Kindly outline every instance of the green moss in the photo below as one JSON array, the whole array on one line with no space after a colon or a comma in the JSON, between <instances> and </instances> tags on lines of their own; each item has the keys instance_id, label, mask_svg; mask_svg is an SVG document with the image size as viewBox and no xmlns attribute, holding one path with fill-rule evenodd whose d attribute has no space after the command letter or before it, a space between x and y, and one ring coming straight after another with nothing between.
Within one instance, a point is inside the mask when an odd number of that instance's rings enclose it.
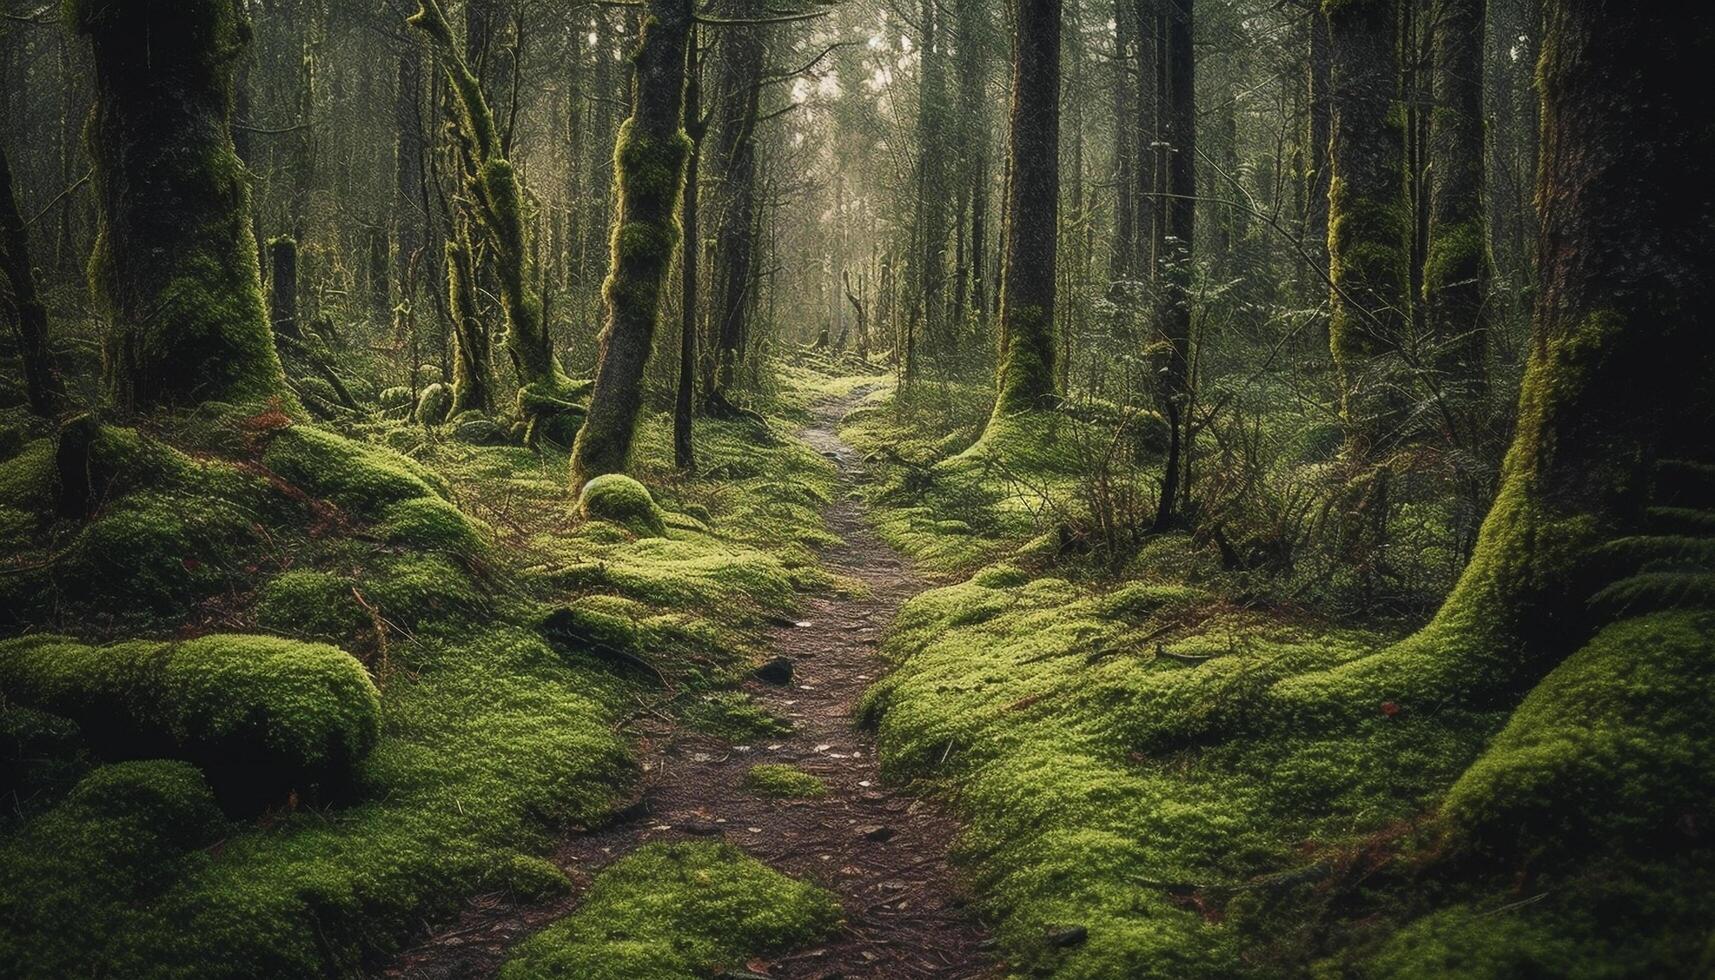
<instances>
[{"instance_id":1,"label":"green moss","mask_svg":"<svg viewBox=\"0 0 1715 980\"><path fill-rule=\"evenodd\" d=\"M759 705L750 697L740 692L716 692L704 696L685 709L683 713L686 724L697 730L737 744L789 733L792 729L790 723L776 716Z\"/></svg>"},{"instance_id":2,"label":"green moss","mask_svg":"<svg viewBox=\"0 0 1715 980\"><path fill-rule=\"evenodd\" d=\"M1464 774L1448 794L1443 814L1458 841L1493 852L1558 860L1581 855L1597 844L1649 850L1686 845L1683 827L1711 818L1707 787L1715 783L1715 725L1706 709L1715 695L1715 617L1703 612L1653 615L1609 626L1537 684L1481 759Z\"/></svg>"},{"instance_id":3,"label":"green moss","mask_svg":"<svg viewBox=\"0 0 1715 980\"><path fill-rule=\"evenodd\" d=\"M365 445L321 429L298 425L276 433L263 457L263 464L284 479L315 496L329 500L351 514L370 520L384 520L390 507L408 500L448 495L445 480L407 457L381 447Z\"/></svg>"},{"instance_id":4,"label":"green moss","mask_svg":"<svg viewBox=\"0 0 1715 980\"><path fill-rule=\"evenodd\" d=\"M208 860L198 849L217 840L225 827L221 813L199 771L184 762L155 760L103 766L81 780L65 801L42 816L0 851L0 865L7 869L7 887L0 890L0 972L19 977L65 976L83 972L84 966L107 975L140 975L144 964L111 955L104 942L113 932L146 924L156 901L173 877Z\"/></svg>"},{"instance_id":5,"label":"green moss","mask_svg":"<svg viewBox=\"0 0 1715 980\"><path fill-rule=\"evenodd\" d=\"M39 439L28 443L20 453L0 463L0 504L30 513L45 513L53 508L58 488L54 446L51 440Z\"/></svg>"},{"instance_id":6,"label":"green moss","mask_svg":"<svg viewBox=\"0 0 1715 980\"><path fill-rule=\"evenodd\" d=\"M670 980L743 967L746 960L805 944L827 935L839 921L840 908L831 896L816 887L792 881L729 846L705 844L648 845L599 875L578 911L519 946L500 974L506 980L576 977L580 980Z\"/></svg>"},{"instance_id":7,"label":"green moss","mask_svg":"<svg viewBox=\"0 0 1715 980\"><path fill-rule=\"evenodd\" d=\"M379 560L358 582L358 589L386 620L412 631L433 624L465 624L470 617L490 610L489 601L466 570L441 557L414 553L408 553Z\"/></svg>"},{"instance_id":8,"label":"green moss","mask_svg":"<svg viewBox=\"0 0 1715 980\"><path fill-rule=\"evenodd\" d=\"M56 637L34 637L0 643L0 671L10 695L25 704L75 719L108 757L129 758L158 754L194 762L208 771L211 781L238 799L342 785L376 741L380 722L378 695L362 665L335 648L267 637L211 636L176 644L136 642L99 648Z\"/></svg>"},{"instance_id":9,"label":"green moss","mask_svg":"<svg viewBox=\"0 0 1715 980\"><path fill-rule=\"evenodd\" d=\"M751 767L745 774L744 785L746 789L758 795L778 799L813 799L827 796L828 789L825 781L794 766L782 764L759 764Z\"/></svg>"},{"instance_id":10,"label":"green moss","mask_svg":"<svg viewBox=\"0 0 1715 980\"><path fill-rule=\"evenodd\" d=\"M666 532L665 517L646 488L632 478L617 474L611 474L588 481L580 493L577 507L579 516L586 520L606 521L623 527L640 537L664 537Z\"/></svg>"},{"instance_id":11,"label":"green moss","mask_svg":"<svg viewBox=\"0 0 1715 980\"><path fill-rule=\"evenodd\" d=\"M292 638L342 644L358 631L370 626L370 619L353 595L353 583L349 578L322 572L298 570L279 575L264 585L255 609L257 623L264 630Z\"/></svg>"},{"instance_id":12,"label":"green moss","mask_svg":"<svg viewBox=\"0 0 1715 980\"><path fill-rule=\"evenodd\" d=\"M252 516L224 499L142 491L124 498L80 531L58 572L60 585L79 607L97 607L106 615L144 611L164 618L182 613L198 600L220 592L249 573L245 557L265 543Z\"/></svg>"},{"instance_id":13,"label":"green moss","mask_svg":"<svg viewBox=\"0 0 1715 980\"><path fill-rule=\"evenodd\" d=\"M486 551L492 531L484 525L467 516L456 507L439 497L424 497L402 501L389 507L380 529L384 540L390 543L429 551L468 557L480 555Z\"/></svg>"},{"instance_id":14,"label":"green moss","mask_svg":"<svg viewBox=\"0 0 1715 980\"><path fill-rule=\"evenodd\" d=\"M499 866L497 883L519 902L538 903L565 896L572 891L572 883L558 866L545 859L523 855L515 855Z\"/></svg>"}]
</instances>

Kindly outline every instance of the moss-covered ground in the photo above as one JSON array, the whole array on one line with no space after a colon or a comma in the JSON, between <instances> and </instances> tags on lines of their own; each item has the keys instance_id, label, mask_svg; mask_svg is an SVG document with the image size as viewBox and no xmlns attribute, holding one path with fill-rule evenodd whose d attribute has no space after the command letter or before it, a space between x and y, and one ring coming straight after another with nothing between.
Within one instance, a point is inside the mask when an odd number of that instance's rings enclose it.
<instances>
[{"instance_id":1,"label":"moss-covered ground","mask_svg":"<svg viewBox=\"0 0 1715 980\"><path fill-rule=\"evenodd\" d=\"M895 671L870 691L864 714L878 729L884 773L941 787L966 825L959 856L1017 974L1074 977L1387 976L1685 976L1707 965L1715 870L1704 827L1712 812L1711 730L1688 709L1710 705L1714 625L1701 613L1658 614L1613 625L1524 698L1479 709L1458 701L1404 706L1379 695L1352 714L1280 713L1281 692L1338 683L1340 665L1371 657L1413 626L1396 616L1331 616L1256 589L1254 578L1224 570L1209 543L1176 533L1145 540L1118 566L1088 549L1067 548L1061 528L1078 517L1080 488L1065 455L1088 443L1069 417L1033 419L983 436L985 392L923 387L904 411L883 391L848 416L844 436L871 451L880 473L869 493L879 531L949 583L907 603L882 649Z\"/></svg>"},{"instance_id":2,"label":"moss-covered ground","mask_svg":"<svg viewBox=\"0 0 1715 980\"><path fill-rule=\"evenodd\" d=\"M279 411L206 406L192 414L154 416L131 426L82 422L56 433L9 416L0 479L0 629L9 637L0 653L0 976L242 977L350 975L372 965L477 892L502 891L533 900L565 884L541 855L566 829L602 823L638 775L624 725L642 706L714 729L764 731L781 724L725 688L753 667L763 626L832 581L815 563L833 466L784 435L763 439L749 422L698 421L699 478L671 472L670 418L647 418L638 437L637 484L582 510L567 485L565 452L474 446L409 422L353 419L339 433L306 425ZM678 955L701 961L735 940L777 945L830 924L837 914L813 892L768 879L728 855L687 851L640 856L632 867L678 861L687 875L721 874L737 891L710 908L739 921L691 924ZM278 778L225 793L234 760ZM602 887L615 916L630 913L623 869ZM788 892L795 911L772 908Z\"/></svg>"}]
</instances>

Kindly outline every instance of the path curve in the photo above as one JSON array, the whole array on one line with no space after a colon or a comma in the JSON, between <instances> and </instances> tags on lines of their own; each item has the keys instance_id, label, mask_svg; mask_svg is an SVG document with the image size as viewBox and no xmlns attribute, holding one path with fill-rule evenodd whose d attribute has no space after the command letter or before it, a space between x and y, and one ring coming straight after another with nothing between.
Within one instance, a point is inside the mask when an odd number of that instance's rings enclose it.
<instances>
[{"instance_id":1,"label":"path curve","mask_svg":"<svg viewBox=\"0 0 1715 980\"><path fill-rule=\"evenodd\" d=\"M902 602L925 587L901 556L872 532L851 493L859 463L837 434L838 423L858 396L818 405L799 437L840 465L841 489L824 517L843 543L822 554L829 571L864 583L868 595L809 597L799 621L772 629L771 649L794 660L796 676L787 688L749 681L744 689L775 714L793 720L794 732L743 746L665 726L645 734L640 750L647 768L640 798L624 820L605 830L568 838L553 856L582 892L600 869L648 842L722 838L788 875L820 884L836 894L844 907L846 926L826 943L769 961L770 978L950 978L998 977L984 932L968 908L947 857L958 826L935 801L912 797L881 782L872 736L853 726L853 709L884 668L876 648ZM478 897L458 921L401 956L384 974L406 980L448 980L493 977L509 948L576 906L576 899L530 908L513 906L501 896ZM758 798L740 786L746 770L758 763L789 763L825 779L830 793L818 800L783 801Z\"/></svg>"}]
</instances>

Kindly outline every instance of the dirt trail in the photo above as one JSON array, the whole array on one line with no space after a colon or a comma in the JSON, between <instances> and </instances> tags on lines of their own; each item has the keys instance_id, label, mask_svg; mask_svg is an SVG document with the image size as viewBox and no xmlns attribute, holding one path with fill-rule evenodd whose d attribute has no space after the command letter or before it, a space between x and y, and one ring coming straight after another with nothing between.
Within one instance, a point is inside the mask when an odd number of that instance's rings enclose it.
<instances>
[{"instance_id":1,"label":"dirt trail","mask_svg":"<svg viewBox=\"0 0 1715 980\"><path fill-rule=\"evenodd\" d=\"M936 804L882 785L870 735L854 728L851 715L860 696L883 670L876 646L901 603L924 587L898 553L875 536L846 492L855 478L856 456L836 435L837 425L850 400L820 406L800 437L841 465L842 491L825 514L831 529L845 541L822 556L831 572L863 581L870 593L862 597L811 597L797 624L775 628L772 649L794 661L796 675L788 687L749 682L745 689L775 714L792 719L795 731L743 747L662 725L645 733L641 750L646 767L642 797L625 820L608 829L567 839L553 857L582 891L597 871L646 842L722 838L788 875L822 884L840 897L847 925L826 943L769 961L768 978L972 978L998 975L982 930L964 903L946 856L957 826ZM564 902L529 908L512 905L501 896L478 897L458 921L399 958L384 975L417 980L488 977L496 972L508 948L576 906L576 896ZM826 780L830 793L817 801L778 801L755 796L740 786L746 770L758 763L791 763Z\"/></svg>"}]
</instances>

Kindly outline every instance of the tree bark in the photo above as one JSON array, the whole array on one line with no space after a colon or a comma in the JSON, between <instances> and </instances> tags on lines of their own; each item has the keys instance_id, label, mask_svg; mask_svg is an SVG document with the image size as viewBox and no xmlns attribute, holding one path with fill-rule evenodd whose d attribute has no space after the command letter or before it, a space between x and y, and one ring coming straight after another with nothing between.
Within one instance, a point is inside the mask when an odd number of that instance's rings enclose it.
<instances>
[{"instance_id":1,"label":"tree bark","mask_svg":"<svg viewBox=\"0 0 1715 980\"><path fill-rule=\"evenodd\" d=\"M107 373L115 402L124 410L192 405L211 400L251 402L278 396L291 402L264 307L257 247L249 219L249 186L231 139L232 70L250 35L229 0L192 0L168 5L139 0L78 0L69 5L72 26L93 41L98 99L90 130L102 224L90 271L95 299L112 324L105 347Z\"/></svg>"},{"instance_id":2,"label":"tree bark","mask_svg":"<svg viewBox=\"0 0 1715 980\"><path fill-rule=\"evenodd\" d=\"M700 194L701 146L707 127L702 111L701 60L698 53L699 37L694 26L689 40L685 105L685 130L690 142L682 210L681 274L682 278L680 355L675 404L674 423L675 465L681 472L692 472L695 468L693 425L698 328L700 316L699 280L702 245L700 230Z\"/></svg>"},{"instance_id":3,"label":"tree bark","mask_svg":"<svg viewBox=\"0 0 1715 980\"><path fill-rule=\"evenodd\" d=\"M1009 135L1010 174L1005 237L1005 264L1000 289L1000 352L997 401L991 425L1013 413L1050 407L1057 398L1055 324L1058 221L1061 22L1061 0L1019 0Z\"/></svg>"},{"instance_id":4,"label":"tree bark","mask_svg":"<svg viewBox=\"0 0 1715 980\"><path fill-rule=\"evenodd\" d=\"M659 317L661 298L681 233L678 215L691 147L683 128L688 37L692 24L692 0L652 0L636 58L635 93L631 118L623 125L616 150L614 191L618 201L610 274L604 287L607 314L588 419L576 438L572 459L572 486L579 489L591 478L627 470L643 395L642 382Z\"/></svg>"}]
</instances>

